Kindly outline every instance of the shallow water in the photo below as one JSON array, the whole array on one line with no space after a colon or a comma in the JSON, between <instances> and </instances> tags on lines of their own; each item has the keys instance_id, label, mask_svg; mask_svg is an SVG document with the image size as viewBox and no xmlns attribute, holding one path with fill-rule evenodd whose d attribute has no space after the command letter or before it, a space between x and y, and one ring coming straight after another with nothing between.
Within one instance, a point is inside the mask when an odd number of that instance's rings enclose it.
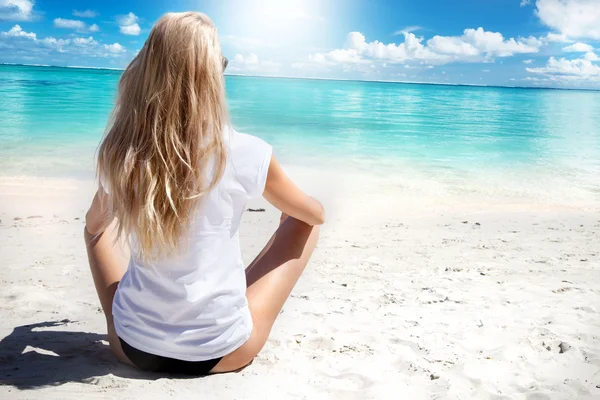
<instances>
[{"instance_id":1,"label":"shallow water","mask_svg":"<svg viewBox=\"0 0 600 400\"><path fill-rule=\"evenodd\" d=\"M323 168L348 174L363 172L401 181L414 180L453 189L471 188L527 191L589 202L600 200L600 92L484 87L451 86L228 76L226 81L233 125L239 130L257 135L274 145L276 155L286 164ZM94 152L101 137L114 100L120 71L0 65L0 176L88 177L93 175Z\"/></svg>"}]
</instances>

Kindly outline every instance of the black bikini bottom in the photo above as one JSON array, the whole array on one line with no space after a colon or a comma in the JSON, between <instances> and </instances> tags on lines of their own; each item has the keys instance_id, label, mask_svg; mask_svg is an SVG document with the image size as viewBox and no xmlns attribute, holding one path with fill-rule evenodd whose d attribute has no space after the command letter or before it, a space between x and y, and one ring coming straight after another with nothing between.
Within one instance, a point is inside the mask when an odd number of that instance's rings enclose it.
<instances>
[{"instance_id":1,"label":"black bikini bottom","mask_svg":"<svg viewBox=\"0 0 600 400\"><path fill-rule=\"evenodd\" d=\"M147 371L164 373L203 376L208 374L218 363L223 357L204 361L186 361L150 354L139 350L129 345L123 340L119 338L123 350L125 354L133 364L142 370Z\"/></svg>"}]
</instances>

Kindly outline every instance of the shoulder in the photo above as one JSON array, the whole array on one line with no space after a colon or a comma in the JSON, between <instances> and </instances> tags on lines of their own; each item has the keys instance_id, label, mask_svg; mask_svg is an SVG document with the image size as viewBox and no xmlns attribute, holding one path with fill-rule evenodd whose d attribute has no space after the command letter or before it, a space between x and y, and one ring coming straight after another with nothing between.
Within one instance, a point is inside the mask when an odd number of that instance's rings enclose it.
<instances>
[{"instance_id":1,"label":"shoulder","mask_svg":"<svg viewBox=\"0 0 600 400\"><path fill-rule=\"evenodd\" d=\"M233 168L237 181L244 187L246 192L251 198L262 194L265 186L268 171L272 154L272 147L264 140L255 136L238 132L233 129L229 129L228 136L230 155L230 162Z\"/></svg>"},{"instance_id":2,"label":"shoulder","mask_svg":"<svg viewBox=\"0 0 600 400\"><path fill-rule=\"evenodd\" d=\"M239 151L256 150L270 148L271 146L265 141L259 137L244 133L239 132L232 128L228 130L228 142L230 149L234 152Z\"/></svg>"},{"instance_id":3,"label":"shoulder","mask_svg":"<svg viewBox=\"0 0 600 400\"><path fill-rule=\"evenodd\" d=\"M256 136L239 132L233 129L229 129L227 141L232 161L236 166L251 165L260 166L267 158L270 159L272 152L272 146L262 139Z\"/></svg>"}]
</instances>

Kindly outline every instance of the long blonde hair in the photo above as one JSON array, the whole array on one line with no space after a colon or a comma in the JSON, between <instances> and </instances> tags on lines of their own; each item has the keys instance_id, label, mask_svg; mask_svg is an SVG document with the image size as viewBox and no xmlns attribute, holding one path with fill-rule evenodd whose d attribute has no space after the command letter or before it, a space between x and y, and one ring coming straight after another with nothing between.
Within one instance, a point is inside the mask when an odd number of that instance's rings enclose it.
<instances>
[{"instance_id":1,"label":"long blonde hair","mask_svg":"<svg viewBox=\"0 0 600 400\"><path fill-rule=\"evenodd\" d=\"M156 23L143 47L124 72L119 82L117 102L106 134L99 148L97 173L99 180L109 194L106 209L109 215L107 221L117 218L117 237L134 235L142 258L149 259L176 249L184 232L188 228L195 206L200 198L215 186L221 177L225 168L226 152L222 133L228 123L222 56L215 25L207 15L195 12L166 14Z\"/></svg>"}]
</instances>

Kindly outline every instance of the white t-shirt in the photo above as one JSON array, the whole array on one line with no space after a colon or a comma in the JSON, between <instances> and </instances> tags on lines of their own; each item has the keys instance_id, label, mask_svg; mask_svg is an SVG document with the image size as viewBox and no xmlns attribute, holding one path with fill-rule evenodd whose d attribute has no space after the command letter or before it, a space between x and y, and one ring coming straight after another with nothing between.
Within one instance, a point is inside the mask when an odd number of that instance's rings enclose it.
<instances>
[{"instance_id":1,"label":"white t-shirt","mask_svg":"<svg viewBox=\"0 0 600 400\"><path fill-rule=\"evenodd\" d=\"M215 187L200 202L187 237L187 244L177 254L146 264L132 256L127 270L119 284L113 302L114 325L118 336L131 346L147 353L188 361L201 361L225 356L244 344L250 336L253 324L246 298L245 266L241 255L239 239L239 226L241 217L248 200L261 196L264 190L272 150L271 146L259 138L231 130L226 134L229 150L224 175ZM135 240L131 240L132 254L135 254Z\"/></svg>"}]
</instances>

